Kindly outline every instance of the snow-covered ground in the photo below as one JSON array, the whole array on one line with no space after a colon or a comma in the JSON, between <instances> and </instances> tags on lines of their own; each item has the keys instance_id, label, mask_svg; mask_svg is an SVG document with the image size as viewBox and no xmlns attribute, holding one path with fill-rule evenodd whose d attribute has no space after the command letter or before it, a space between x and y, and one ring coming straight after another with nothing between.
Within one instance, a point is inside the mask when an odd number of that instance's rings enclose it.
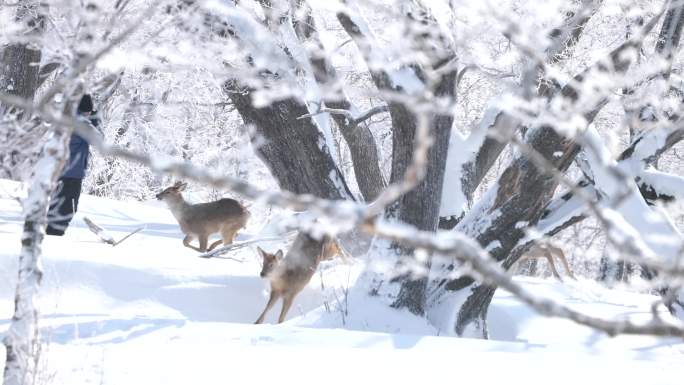
<instances>
[{"instance_id":1,"label":"snow-covered ground","mask_svg":"<svg viewBox=\"0 0 684 385\"><path fill-rule=\"evenodd\" d=\"M500 289L489 310L491 341L446 337L422 319L390 308L377 297L367 297L361 283L355 291L355 282L363 268L363 259L347 264L337 261L325 262L304 292L298 296L285 324L273 325L281 304L276 306L263 325L252 325L267 301L268 283L257 276L261 267L253 248L245 248L229 255L243 262L226 259L199 259L196 252L181 245L182 236L170 212L157 202L133 203L83 196L78 213L65 237L46 237L43 248L45 276L40 302L44 345L39 384L177 384L252 383L383 383L398 381L476 381L485 383L576 384L580 381L638 384L680 384L684 370L684 341L631 335L612 338L564 320L543 318ZM591 314L611 317L647 315L654 296L604 289L593 281L565 282L520 277L520 281L539 295L547 295ZM5 332L12 316L22 219L16 184L0 180L0 331ZM84 214L119 238L142 225L146 228L116 247L99 242L82 221ZM254 218L239 240L263 236L264 215L256 207ZM272 242L261 247L273 251L281 245Z\"/></svg>"}]
</instances>

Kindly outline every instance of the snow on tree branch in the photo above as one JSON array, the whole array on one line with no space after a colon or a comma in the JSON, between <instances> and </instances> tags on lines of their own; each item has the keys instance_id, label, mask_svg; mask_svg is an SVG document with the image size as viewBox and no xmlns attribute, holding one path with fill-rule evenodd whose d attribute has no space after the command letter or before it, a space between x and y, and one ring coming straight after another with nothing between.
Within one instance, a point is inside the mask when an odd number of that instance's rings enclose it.
<instances>
[{"instance_id":1,"label":"snow on tree branch","mask_svg":"<svg viewBox=\"0 0 684 385\"><path fill-rule=\"evenodd\" d=\"M620 334L646 334L664 336L684 337L684 323L670 317L664 318L656 311L650 321L640 324L627 320L608 320L587 315L560 304L552 300L538 297L529 292L514 281L491 257L476 241L458 232L441 232L437 234L421 231L411 226L395 224L389 225L378 222L365 224L364 229L370 233L399 242L411 247L437 253L459 261L469 270L475 273L483 280L489 284L498 286L510 292L529 306L544 315L566 318L578 323L604 332L612 336Z\"/></svg>"},{"instance_id":2,"label":"snow on tree branch","mask_svg":"<svg viewBox=\"0 0 684 385\"><path fill-rule=\"evenodd\" d=\"M104 155L118 157L145 165L155 172L165 173L197 181L219 188L226 188L236 193L264 204L270 204L300 211L307 210L330 218L338 223L342 231L348 231L356 225L382 213L385 207L413 188L424 177L426 153L432 142L425 119L420 119L416 140L417 145L414 150L413 162L406 171L405 178L397 183L390 185L372 202L367 205L362 205L349 201L332 201L315 197L311 195L299 195L284 191L264 191L240 179L215 175L206 169L189 163L149 156L124 149L119 146L107 144L90 125L69 117L58 114L41 105L35 105L15 96L0 93L0 101L19 107L39 116L47 122L53 123L61 127L73 127L74 131L85 138Z\"/></svg>"}]
</instances>

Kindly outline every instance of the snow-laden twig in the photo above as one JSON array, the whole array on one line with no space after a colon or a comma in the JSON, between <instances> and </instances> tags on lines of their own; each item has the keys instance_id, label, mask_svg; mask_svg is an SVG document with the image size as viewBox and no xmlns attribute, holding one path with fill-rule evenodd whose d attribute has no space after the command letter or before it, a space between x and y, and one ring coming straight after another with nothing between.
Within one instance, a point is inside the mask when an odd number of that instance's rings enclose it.
<instances>
[{"instance_id":1,"label":"snow-laden twig","mask_svg":"<svg viewBox=\"0 0 684 385\"><path fill-rule=\"evenodd\" d=\"M44 93L37 105L43 106L49 103L56 95L64 90L67 85L83 73L91 65L99 60L105 55L120 44L136 31L144 24L144 21L149 19L156 10L158 5L156 2L153 2L139 17L128 25L127 28L115 37L104 47L96 52L92 56L88 56L77 61L75 68L69 70L67 76L59 79Z\"/></svg>"},{"instance_id":2,"label":"snow-laden twig","mask_svg":"<svg viewBox=\"0 0 684 385\"><path fill-rule=\"evenodd\" d=\"M221 256L231 251L240 249L255 243L277 241L282 241L288 238L286 237L263 237L265 238L260 238L245 240L247 241L234 242L231 244L223 246L211 251L200 254L198 257L203 258L219 258L230 259L242 262L242 261L235 258Z\"/></svg>"},{"instance_id":3,"label":"snow-laden twig","mask_svg":"<svg viewBox=\"0 0 684 385\"><path fill-rule=\"evenodd\" d=\"M136 229L129 233L119 240L115 240L113 236L106 231L105 229L98 225L88 217L84 216L83 219L86 224L91 231L102 241L113 246L117 246L133 235L143 230L146 227L140 227Z\"/></svg>"},{"instance_id":4,"label":"snow-laden twig","mask_svg":"<svg viewBox=\"0 0 684 385\"><path fill-rule=\"evenodd\" d=\"M673 278L683 277L684 267L665 263L658 260L654 252L641 237L639 233L626 223L618 212L600 206L594 195L575 183L558 170L542 155L530 146L516 138L512 138L511 143L523 154L545 173L567 188L586 205L588 211L594 215L602 226L609 242L622 252L623 259L651 267ZM627 197L623 193L612 199L610 203L616 205Z\"/></svg>"},{"instance_id":5,"label":"snow-laden twig","mask_svg":"<svg viewBox=\"0 0 684 385\"><path fill-rule=\"evenodd\" d=\"M376 106L372 108L371 108L355 117L353 121L353 124L357 125L361 123L375 115L385 112L389 111L389 107L386 105L379 105L381 106Z\"/></svg>"},{"instance_id":6,"label":"snow-laden twig","mask_svg":"<svg viewBox=\"0 0 684 385\"><path fill-rule=\"evenodd\" d=\"M306 194L300 195L285 191L264 190L242 180L226 176L218 176L207 170L188 162L164 159L160 157L128 150L116 145L107 144L91 125L71 117L58 114L42 105L35 105L19 97L0 92L0 101L23 108L28 112L40 116L44 121L55 124L57 131L62 127L73 127L74 131L85 139L103 155L117 157L145 165L155 172L173 175L207 184L216 188L224 188L243 196L264 203L300 211L308 210L316 214L328 217L335 220L339 232L346 232L368 219L380 215L387 206L412 189L421 181L425 174L427 165L427 152L432 143L428 119L425 112L417 114L416 144L413 153L413 157L402 179L384 189L374 201L368 204L364 204L348 201L338 201L328 200Z\"/></svg>"},{"instance_id":7,"label":"snow-laden twig","mask_svg":"<svg viewBox=\"0 0 684 385\"><path fill-rule=\"evenodd\" d=\"M297 118L299 119L303 119L311 117L320 114L327 113L332 114L343 115L349 122L349 124L353 126L358 125L368 119L375 115L388 111L389 107L386 105L382 105L373 107L362 113L355 116L351 111L347 110L330 108L320 108L316 111L312 113L306 114Z\"/></svg>"},{"instance_id":8,"label":"snow-laden twig","mask_svg":"<svg viewBox=\"0 0 684 385\"><path fill-rule=\"evenodd\" d=\"M375 222L369 222L364 225L364 230L371 234L392 240L413 248L426 250L454 258L476 273L487 283L503 288L543 315L566 318L578 323L604 332L612 336L620 334L641 334L661 336L671 336L684 338L684 323L673 321L669 321L661 317L655 317L646 323L637 323L630 320L611 320L590 316L572 309L553 300L536 296L514 281L475 240L455 231L434 233L421 231L409 225L397 224L388 225Z\"/></svg>"}]
</instances>

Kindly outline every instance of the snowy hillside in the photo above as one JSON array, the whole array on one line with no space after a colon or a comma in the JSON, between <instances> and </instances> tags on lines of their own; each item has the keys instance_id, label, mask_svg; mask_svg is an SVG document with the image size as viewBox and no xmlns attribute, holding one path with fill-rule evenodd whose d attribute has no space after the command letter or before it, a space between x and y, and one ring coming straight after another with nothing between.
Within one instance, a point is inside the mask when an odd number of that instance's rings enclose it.
<instances>
[{"instance_id":1,"label":"snowy hillside","mask_svg":"<svg viewBox=\"0 0 684 385\"><path fill-rule=\"evenodd\" d=\"M259 277L260 263L253 248L242 249L229 255L239 260L197 258L196 252L182 246L182 236L171 213L157 202L133 203L83 196L78 215L64 237L46 237L44 244L44 278L40 307L44 346L39 384L198 384L221 383L351 383L387 383L391 381L450 381L475 380L485 383L576 383L580 381L640 384L680 384L684 366L684 344L681 340L631 336L611 338L564 320L542 318L503 291L498 291L489 310L491 341L445 337L421 318L389 308L379 297L366 297L362 282L355 282L363 268L363 255L348 265L340 261L324 262L304 292L298 296L285 324L273 325L281 304L270 313L264 325L252 325L268 299L268 284ZM520 277L528 288L591 314L610 317L648 315L653 296L603 289L592 281L565 282ZM0 185L0 322L4 333L12 315L22 217L18 200L18 183L3 181ZM144 229L116 247L99 242L83 222L84 214L111 232L117 240L142 225ZM263 235L264 215L256 206L254 218L238 240ZM272 242L261 247L273 251L285 245Z\"/></svg>"}]
</instances>

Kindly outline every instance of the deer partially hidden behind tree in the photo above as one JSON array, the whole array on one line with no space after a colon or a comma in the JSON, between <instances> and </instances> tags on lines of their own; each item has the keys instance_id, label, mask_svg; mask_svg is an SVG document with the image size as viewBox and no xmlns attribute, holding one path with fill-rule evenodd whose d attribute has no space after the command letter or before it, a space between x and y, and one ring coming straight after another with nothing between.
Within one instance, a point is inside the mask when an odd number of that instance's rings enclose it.
<instances>
[{"instance_id":1,"label":"deer partially hidden behind tree","mask_svg":"<svg viewBox=\"0 0 684 385\"><path fill-rule=\"evenodd\" d=\"M344 257L346 254L335 239L325 237L322 243L305 234L300 234L288 252L287 256L283 259L283 253L280 249L274 254L268 253L257 246L257 250L263 259L263 264L260 276L270 280L271 293L267 305L254 324L262 323L267 313L275 304L279 298L283 297L283 303L278 322L283 322L292 304L295 297L309 282L321 261L330 259L337 255Z\"/></svg>"},{"instance_id":2,"label":"deer partially hidden behind tree","mask_svg":"<svg viewBox=\"0 0 684 385\"><path fill-rule=\"evenodd\" d=\"M553 257L556 256L564 266L568 274L572 279L576 279L568 263L563 250L555 246L549 242L535 242L531 248L526 253L522 255L516 263L519 264L526 260L541 258L545 258L548 262L551 270L554 276L562 282L562 279L556 268Z\"/></svg>"},{"instance_id":3,"label":"deer partially hidden behind tree","mask_svg":"<svg viewBox=\"0 0 684 385\"><path fill-rule=\"evenodd\" d=\"M228 245L232 243L238 231L245 227L250 215L249 211L236 200L225 198L211 202L195 204L191 204L185 201L181 193L187 188L187 183L179 181L157 194L156 198L165 202L178 222L182 231L186 235L183 241L185 246L200 252L204 252L212 250L221 243ZM209 237L218 232L222 239L216 241L207 249ZM189 244L196 237L199 241L199 248Z\"/></svg>"}]
</instances>

